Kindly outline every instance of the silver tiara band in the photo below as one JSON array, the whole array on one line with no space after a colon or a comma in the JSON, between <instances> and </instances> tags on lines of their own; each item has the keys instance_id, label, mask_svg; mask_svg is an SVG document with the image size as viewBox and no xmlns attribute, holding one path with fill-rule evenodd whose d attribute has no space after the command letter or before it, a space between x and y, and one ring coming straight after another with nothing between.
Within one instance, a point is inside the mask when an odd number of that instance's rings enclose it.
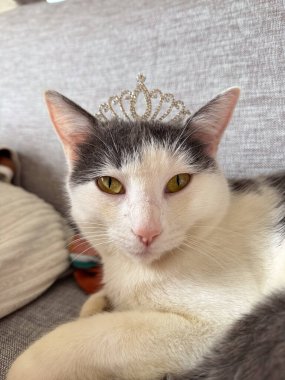
<instances>
[{"instance_id":1,"label":"silver tiara band","mask_svg":"<svg viewBox=\"0 0 285 380\"><path fill-rule=\"evenodd\" d=\"M160 121L169 121L167 122L182 121L191 114L185 106L183 102L175 99L173 94L169 93L164 93L158 89L154 89L149 91L144 82L146 78L143 74L139 74L137 78L137 85L133 91L127 90L122 91L119 95L111 96L108 101L100 105L98 113L96 115L97 118L104 122L111 120L113 118L117 118L132 121L146 120L151 121L155 120Z\"/></svg>"}]
</instances>

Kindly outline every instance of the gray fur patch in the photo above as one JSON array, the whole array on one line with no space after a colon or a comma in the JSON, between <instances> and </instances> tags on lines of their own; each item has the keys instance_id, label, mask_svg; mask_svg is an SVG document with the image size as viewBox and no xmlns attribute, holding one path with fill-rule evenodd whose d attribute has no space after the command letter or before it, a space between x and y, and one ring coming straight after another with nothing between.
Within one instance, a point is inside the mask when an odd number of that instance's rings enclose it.
<instances>
[{"instance_id":1,"label":"gray fur patch","mask_svg":"<svg viewBox=\"0 0 285 380\"><path fill-rule=\"evenodd\" d=\"M282 198L282 200L285 204L285 173L279 173L266 177L266 181L265 179L266 184L270 186L275 188L280 194Z\"/></svg>"},{"instance_id":2,"label":"gray fur patch","mask_svg":"<svg viewBox=\"0 0 285 380\"><path fill-rule=\"evenodd\" d=\"M268 185L272 187L279 193L280 197L280 202L277 204L276 208L281 208L281 217L277 223L276 226L277 229L282 236L282 238L281 242L282 242L285 235L285 173L281 173L277 174L266 177L265 182Z\"/></svg>"},{"instance_id":3,"label":"gray fur patch","mask_svg":"<svg viewBox=\"0 0 285 380\"><path fill-rule=\"evenodd\" d=\"M285 295L284 293L269 297L263 304L256 307L254 311L237 322L222 341L216 347L211 354L207 356L197 368L183 375L178 376L170 375L164 379L173 380L229 380L233 379L238 380L280 380L285 379Z\"/></svg>"},{"instance_id":4,"label":"gray fur patch","mask_svg":"<svg viewBox=\"0 0 285 380\"><path fill-rule=\"evenodd\" d=\"M257 180L253 179L238 179L236 180L229 180L230 187L232 191L237 192L250 192L254 191L255 192L259 192L259 189L260 185Z\"/></svg>"},{"instance_id":5,"label":"gray fur patch","mask_svg":"<svg viewBox=\"0 0 285 380\"><path fill-rule=\"evenodd\" d=\"M114 119L107 123L99 123L94 118L94 130L90 135L88 140L84 143L78 146L77 151L78 160L75 164L71 177L71 182L75 184L80 184L90 180L90 173L95 173L107 162L119 169L125 162L133 157L140 157L142 149L145 145L153 143L160 147L162 146L171 152L184 153L190 165L195 165L199 171L208 170L215 170L216 166L215 161L204 152L203 145L192 137L191 126L174 125L155 121L151 122L130 122Z\"/></svg>"}]
</instances>

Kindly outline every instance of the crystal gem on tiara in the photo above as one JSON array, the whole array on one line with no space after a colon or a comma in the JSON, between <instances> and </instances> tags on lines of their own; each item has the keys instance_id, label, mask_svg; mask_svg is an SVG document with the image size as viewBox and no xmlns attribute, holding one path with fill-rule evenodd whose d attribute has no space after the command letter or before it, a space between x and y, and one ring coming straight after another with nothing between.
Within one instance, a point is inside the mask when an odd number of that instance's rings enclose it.
<instances>
[{"instance_id":1,"label":"crystal gem on tiara","mask_svg":"<svg viewBox=\"0 0 285 380\"><path fill-rule=\"evenodd\" d=\"M169 93L164 93L159 89L148 90L145 84L146 77L142 74L137 75L137 85L133 91L127 90L123 90L119 95L111 96L108 101L100 105L99 111L95 116L103 122L116 118L132 121L138 121L142 120L147 121L151 121L155 120L160 121L174 122L183 120L191 114L185 106L183 102L175 99L173 94ZM141 97L143 101L139 101Z\"/></svg>"}]
</instances>

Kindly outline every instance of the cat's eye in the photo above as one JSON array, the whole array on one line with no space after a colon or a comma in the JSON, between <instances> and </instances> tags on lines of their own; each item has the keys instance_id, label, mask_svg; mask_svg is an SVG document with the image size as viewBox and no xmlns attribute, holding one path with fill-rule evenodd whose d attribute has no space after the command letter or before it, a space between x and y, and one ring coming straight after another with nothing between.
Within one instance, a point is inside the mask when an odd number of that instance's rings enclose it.
<instances>
[{"instance_id":1,"label":"cat's eye","mask_svg":"<svg viewBox=\"0 0 285 380\"><path fill-rule=\"evenodd\" d=\"M121 182L115 178L113 177L107 176L103 176L99 178L98 178L96 182L100 190L107 193L115 195L117 194L121 194L125 193L125 190Z\"/></svg>"},{"instance_id":2,"label":"cat's eye","mask_svg":"<svg viewBox=\"0 0 285 380\"><path fill-rule=\"evenodd\" d=\"M189 183L191 179L191 176L187 173L182 173L176 175L169 180L166 186L165 192L170 193L174 193L179 191L186 187Z\"/></svg>"}]
</instances>

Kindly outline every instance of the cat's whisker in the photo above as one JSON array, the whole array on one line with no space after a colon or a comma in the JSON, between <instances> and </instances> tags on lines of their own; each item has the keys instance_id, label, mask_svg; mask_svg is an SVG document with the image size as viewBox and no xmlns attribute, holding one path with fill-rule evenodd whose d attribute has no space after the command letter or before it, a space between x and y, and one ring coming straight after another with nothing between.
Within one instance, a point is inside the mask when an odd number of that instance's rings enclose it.
<instances>
[{"instance_id":1,"label":"cat's whisker","mask_svg":"<svg viewBox=\"0 0 285 380\"><path fill-rule=\"evenodd\" d=\"M236 251L228 247L226 249L226 253L225 255L224 250L226 248L220 247L221 246L216 247L211 244L210 246L207 241L203 241L195 239L187 240L187 242L199 248L200 248L204 246L208 253L213 253L217 261L217 256L222 256L223 260L224 261L229 264L229 263L233 262L234 263L242 263L243 261L236 253ZM227 254L230 252L234 254L231 255Z\"/></svg>"},{"instance_id":2,"label":"cat's whisker","mask_svg":"<svg viewBox=\"0 0 285 380\"><path fill-rule=\"evenodd\" d=\"M88 237L89 236L97 236L98 238L101 237L108 237L110 236L109 233L100 233L99 231L92 229L88 229L90 230L86 230L82 231L82 238L86 240Z\"/></svg>"},{"instance_id":3,"label":"cat's whisker","mask_svg":"<svg viewBox=\"0 0 285 380\"><path fill-rule=\"evenodd\" d=\"M84 230L82 234L83 238L83 239L87 240L90 236L94 237L98 237L99 238L104 237L108 238L109 236L109 234L102 233L98 233L98 231L91 229L89 230Z\"/></svg>"},{"instance_id":4,"label":"cat's whisker","mask_svg":"<svg viewBox=\"0 0 285 380\"><path fill-rule=\"evenodd\" d=\"M221 262L214 256L210 254L208 250L207 251L207 252L203 250L197 248L199 247L198 245L196 246L192 244L193 245L188 244L185 242L184 242L180 245L184 245L191 249L195 250L194 251L207 257L214 261L221 269L225 269L225 266L221 264Z\"/></svg>"},{"instance_id":5,"label":"cat's whisker","mask_svg":"<svg viewBox=\"0 0 285 380\"><path fill-rule=\"evenodd\" d=\"M66 248L78 242L86 242L87 238L83 236L81 236L76 239L71 240L70 242L65 245L65 249Z\"/></svg>"},{"instance_id":6,"label":"cat's whisker","mask_svg":"<svg viewBox=\"0 0 285 380\"><path fill-rule=\"evenodd\" d=\"M110 244L112 242L109 240L107 241L103 241L95 242L94 245L95 250L97 248L95 247L106 244Z\"/></svg>"},{"instance_id":7,"label":"cat's whisker","mask_svg":"<svg viewBox=\"0 0 285 380\"><path fill-rule=\"evenodd\" d=\"M100 226L104 226L104 224L101 220L100 222L98 221L82 221L78 222L79 225L84 224L82 225L89 224L95 224ZM107 212L108 212L108 210L104 210Z\"/></svg>"},{"instance_id":8,"label":"cat's whisker","mask_svg":"<svg viewBox=\"0 0 285 380\"><path fill-rule=\"evenodd\" d=\"M93 230L98 232L99 233L107 233L107 232L106 228L100 227L99 227L96 225L87 225L88 224L81 226L81 227L80 231L84 231L83 232L87 230L93 229Z\"/></svg>"},{"instance_id":9,"label":"cat's whisker","mask_svg":"<svg viewBox=\"0 0 285 380\"><path fill-rule=\"evenodd\" d=\"M91 221L82 221L77 223L80 225L83 224L81 225L89 224L101 226L103 227L106 226L106 222L104 223L105 222ZM104 210L105 215L111 212L111 210L110 212L107 208L106 210Z\"/></svg>"},{"instance_id":10,"label":"cat's whisker","mask_svg":"<svg viewBox=\"0 0 285 380\"><path fill-rule=\"evenodd\" d=\"M104 223L103 222L95 221L77 221L78 224L93 224L102 225L103 227Z\"/></svg>"},{"instance_id":11,"label":"cat's whisker","mask_svg":"<svg viewBox=\"0 0 285 380\"><path fill-rule=\"evenodd\" d=\"M71 260L71 264L73 262L81 256L83 256L87 254L87 252L91 249L95 249L96 251L96 247L91 246L91 245L88 247L83 251L81 252L76 252L76 256ZM96 246L102 245L103 244L107 244L111 242L109 241L102 241L98 243L96 243ZM76 248L78 248L77 246Z\"/></svg>"},{"instance_id":12,"label":"cat's whisker","mask_svg":"<svg viewBox=\"0 0 285 380\"><path fill-rule=\"evenodd\" d=\"M80 259L80 256L85 256L87 251L91 249L91 247L88 247L87 249L80 253L76 253L76 254L70 261L71 264L75 262L76 260Z\"/></svg>"},{"instance_id":13,"label":"cat's whisker","mask_svg":"<svg viewBox=\"0 0 285 380\"><path fill-rule=\"evenodd\" d=\"M215 226L214 229L217 230L229 233L229 234L234 235L244 236L244 233L240 232L237 231L229 228L219 227L221 226ZM205 228L205 229L209 228L213 228L213 226L210 224L200 224L196 223L198 224L194 224L192 228L198 227L201 228Z\"/></svg>"},{"instance_id":14,"label":"cat's whisker","mask_svg":"<svg viewBox=\"0 0 285 380\"><path fill-rule=\"evenodd\" d=\"M81 238L71 241L65 245L66 246L64 247L69 249L71 245L72 246L75 242L76 243L84 239L82 238Z\"/></svg>"},{"instance_id":15,"label":"cat's whisker","mask_svg":"<svg viewBox=\"0 0 285 380\"><path fill-rule=\"evenodd\" d=\"M219 226L215 226L214 229L217 230L221 231L226 232L234 236L234 235L238 236L243 237L245 236L245 232L235 230L231 228L228 228L222 227L218 225ZM210 224L200 224L198 223L193 226L195 227L207 228L211 228L214 227ZM253 223L249 223L248 225L247 223L247 228L249 228L254 225Z\"/></svg>"},{"instance_id":16,"label":"cat's whisker","mask_svg":"<svg viewBox=\"0 0 285 380\"><path fill-rule=\"evenodd\" d=\"M83 231L82 237L83 235L85 238L89 236L107 237L111 236L110 235L110 234L105 232L101 232L97 230L90 229L90 230Z\"/></svg>"},{"instance_id":17,"label":"cat's whisker","mask_svg":"<svg viewBox=\"0 0 285 380\"><path fill-rule=\"evenodd\" d=\"M108 236L99 236L96 234L91 234L83 238L77 239L77 240L70 243L67 245L69 246L73 244L73 248L76 249L81 246L85 244L90 244L89 240L92 239L96 238L96 241L102 241L104 240L109 241ZM79 244L75 244L73 243L79 242Z\"/></svg>"}]
</instances>

